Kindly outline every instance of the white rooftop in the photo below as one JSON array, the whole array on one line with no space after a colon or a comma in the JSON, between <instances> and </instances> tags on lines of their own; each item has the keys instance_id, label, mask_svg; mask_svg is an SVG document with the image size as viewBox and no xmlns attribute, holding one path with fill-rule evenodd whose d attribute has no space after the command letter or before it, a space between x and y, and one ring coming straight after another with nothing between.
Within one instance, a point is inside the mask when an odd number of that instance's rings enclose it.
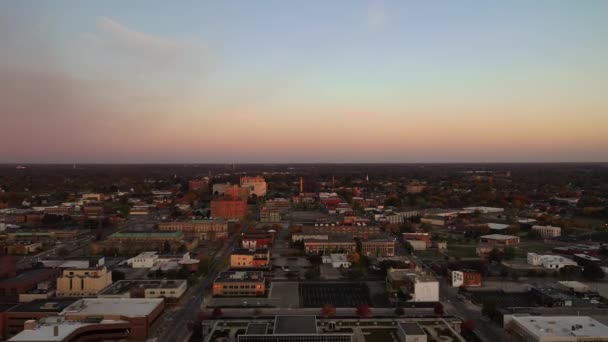
<instances>
[{"instance_id":1,"label":"white rooftop","mask_svg":"<svg viewBox=\"0 0 608 342\"><path fill-rule=\"evenodd\" d=\"M100 324L105 324L126 323L123 321L107 320L103 320L99 323L88 323L72 321L62 321L51 323L39 323L34 329L24 330L7 341L26 341L30 342L37 341L43 342L50 341L62 341L75 331L83 327ZM57 336L54 335L55 327L58 327Z\"/></svg>"},{"instance_id":2,"label":"white rooftop","mask_svg":"<svg viewBox=\"0 0 608 342\"><path fill-rule=\"evenodd\" d=\"M592 318L587 316L513 316L513 320L530 333L538 337L546 336L567 337L608 337L608 326L607 326Z\"/></svg>"},{"instance_id":3,"label":"white rooftop","mask_svg":"<svg viewBox=\"0 0 608 342\"><path fill-rule=\"evenodd\" d=\"M154 299L132 298L86 298L75 302L63 310L59 315L68 315L72 314L83 315L96 315L100 316L105 315L120 315L129 317L146 316L150 314L163 302L163 298Z\"/></svg>"},{"instance_id":4,"label":"white rooftop","mask_svg":"<svg viewBox=\"0 0 608 342\"><path fill-rule=\"evenodd\" d=\"M502 240L515 239L519 237L511 235L495 234L490 234L488 235L484 235L479 238L482 238L487 239Z\"/></svg>"},{"instance_id":5,"label":"white rooftop","mask_svg":"<svg viewBox=\"0 0 608 342\"><path fill-rule=\"evenodd\" d=\"M487 223L489 229L494 230L502 230L506 229L510 227L511 226L507 224L491 223Z\"/></svg>"}]
</instances>

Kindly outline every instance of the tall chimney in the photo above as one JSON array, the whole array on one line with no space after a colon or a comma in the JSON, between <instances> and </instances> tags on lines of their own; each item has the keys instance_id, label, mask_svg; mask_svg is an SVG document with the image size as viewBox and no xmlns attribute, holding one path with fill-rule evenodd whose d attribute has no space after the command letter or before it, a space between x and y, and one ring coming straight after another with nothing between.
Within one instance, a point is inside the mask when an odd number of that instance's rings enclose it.
<instances>
[{"instance_id":1,"label":"tall chimney","mask_svg":"<svg viewBox=\"0 0 608 342\"><path fill-rule=\"evenodd\" d=\"M303 178L301 175L300 180L300 193L303 193Z\"/></svg>"}]
</instances>

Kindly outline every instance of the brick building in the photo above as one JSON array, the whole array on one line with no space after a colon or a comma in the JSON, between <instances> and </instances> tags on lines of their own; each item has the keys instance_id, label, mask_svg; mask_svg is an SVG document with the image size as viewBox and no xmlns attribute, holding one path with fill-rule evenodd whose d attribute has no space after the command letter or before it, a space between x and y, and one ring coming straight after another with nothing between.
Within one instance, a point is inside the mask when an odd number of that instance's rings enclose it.
<instances>
[{"instance_id":1,"label":"brick building","mask_svg":"<svg viewBox=\"0 0 608 342\"><path fill-rule=\"evenodd\" d=\"M384 237L367 240L361 241L361 250L363 255L370 256L395 256L395 238Z\"/></svg>"},{"instance_id":2,"label":"brick building","mask_svg":"<svg viewBox=\"0 0 608 342\"><path fill-rule=\"evenodd\" d=\"M238 249L234 250L231 254L230 260L230 264L231 268L249 268L268 267L270 260L270 253L268 249L264 248L260 249Z\"/></svg>"},{"instance_id":3,"label":"brick building","mask_svg":"<svg viewBox=\"0 0 608 342\"><path fill-rule=\"evenodd\" d=\"M12 278L8 278L0 281L0 303L18 303L19 295L24 293L37 287L37 284L44 281L54 281L60 273L60 269L33 269L19 274Z\"/></svg>"},{"instance_id":4,"label":"brick building","mask_svg":"<svg viewBox=\"0 0 608 342\"><path fill-rule=\"evenodd\" d=\"M187 236L194 236L204 240L213 240L221 238L228 238L228 223L222 219L211 219L209 220L174 221L166 222L162 222L157 225L160 231L181 231Z\"/></svg>"},{"instance_id":5,"label":"brick building","mask_svg":"<svg viewBox=\"0 0 608 342\"><path fill-rule=\"evenodd\" d=\"M236 219L241 220L246 217L248 212L248 208L247 201L226 197L218 199L212 200L210 205L211 207L211 216L215 218L232 219Z\"/></svg>"},{"instance_id":6,"label":"brick building","mask_svg":"<svg viewBox=\"0 0 608 342\"><path fill-rule=\"evenodd\" d=\"M347 239L340 240L338 239L333 239L329 240L304 240L304 249L307 254L320 254L343 253L351 253L356 251L356 245L355 241Z\"/></svg>"},{"instance_id":7,"label":"brick building","mask_svg":"<svg viewBox=\"0 0 608 342\"><path fill-rule=\"evenodd\" d=\"M214 281L213 286L213 296L262 296L265 294L266 286L263 272L259 271L228 271L224 272L221 272Z\"/></svg>"}]
</instances>

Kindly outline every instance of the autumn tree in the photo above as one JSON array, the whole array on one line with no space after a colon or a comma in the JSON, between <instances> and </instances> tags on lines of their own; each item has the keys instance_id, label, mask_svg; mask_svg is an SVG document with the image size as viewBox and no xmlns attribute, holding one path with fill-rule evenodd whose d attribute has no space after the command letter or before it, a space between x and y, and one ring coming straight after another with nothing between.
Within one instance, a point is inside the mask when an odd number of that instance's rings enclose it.
<instances>
[{"instance_id":1,"label":"autumn tree","mask_svg":"<svg viewBox=\"0 0 608 342\"><path fill-rule=\"evenodd\" d=\"M371 312L369 305L365 304L363 304L356 307L356 315L362 317L370 316Z\"/></svg>"},{"instance_id":2,"label":"autumn tree","mask_svg":"<svg viewBox=\"0 0 608 342\"><path fill-rule=\"evenodd\" d=\"M321 309L321 316L326 317L334 317L336 314L336 307L330 304L324 304Z\"/></svg>"},{"instance_id":3,"label":"autumn tree","mask_svg":"<svg viewBox=\"0 0 608 342\"><path fill-rule=\"evenodd\" d=\"M443 315L444 313L444 307L441 303L437 303L434 308L434 313L437 315Z\"/></svg>"}]
</instances>

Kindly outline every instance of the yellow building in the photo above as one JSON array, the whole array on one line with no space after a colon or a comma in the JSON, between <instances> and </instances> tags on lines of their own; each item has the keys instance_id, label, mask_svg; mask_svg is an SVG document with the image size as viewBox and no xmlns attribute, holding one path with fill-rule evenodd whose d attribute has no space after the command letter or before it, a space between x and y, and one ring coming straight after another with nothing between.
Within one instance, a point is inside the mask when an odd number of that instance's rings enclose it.
<instances>
[{"instance_id":1,"label":"yellow building","mask_svg":"<svg viewBox=\"0 0 608 342\"><path fill-rule=\"evenodd\" d=\"M57 289L56 293L57 297L96 297L99 292L106 287L112 284L111 271L110 273L104 265L103 267L89 268L70 268L64 269L61 276L57 278Z\"/></svg>"}]
</instances>

